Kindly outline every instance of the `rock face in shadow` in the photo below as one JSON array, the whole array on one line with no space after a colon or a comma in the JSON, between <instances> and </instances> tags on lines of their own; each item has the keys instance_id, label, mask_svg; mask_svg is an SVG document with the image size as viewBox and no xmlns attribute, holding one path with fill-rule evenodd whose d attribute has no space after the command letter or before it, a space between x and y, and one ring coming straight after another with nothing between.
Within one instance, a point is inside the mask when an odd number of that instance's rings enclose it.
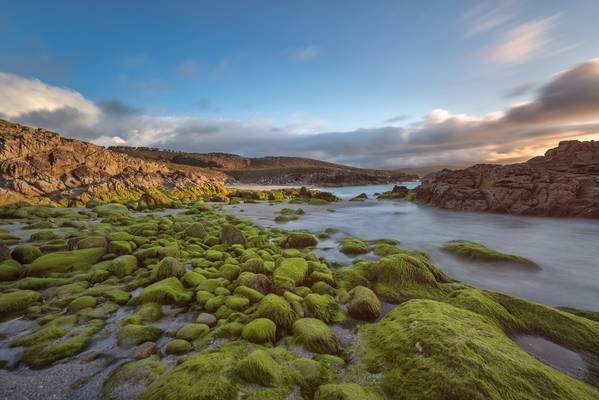
<instances>
[{"instance_id":1,"label":"rock face in shadow","mask_svg":"<svg viewBox=\"0 0 599 400\"><path fill-rule=\"evenodd\" d=\"M194 192L207 185L220 184L219 179L209 178L194 171L173 170L161 162L149 161L118 152L111 151L106 148L77 140L63 138L59 134L42 129L33 128L0 120L0 203L22 200L48 202L64 199L71 204L82 204L91 199L108 195L129 197L133 200L151 188L164 188L186 192Z\"/></svg>"},{"instance_id":2,"label":"rock face in shadow","mask_svg":"<svg viewBox=\"0 0 599 400\"><path fill-rule=\"evenodd\" d=\"M505 165L480 164L461 170L443 170L425 177L416 192L416 201L442 208L457 210L482 211L541 216L599 218L599 142L592 141L582 142L573 140L560 142L558 147L548 150L544 156L535 157L524 163Z\"/></svg>"}]
</instances>

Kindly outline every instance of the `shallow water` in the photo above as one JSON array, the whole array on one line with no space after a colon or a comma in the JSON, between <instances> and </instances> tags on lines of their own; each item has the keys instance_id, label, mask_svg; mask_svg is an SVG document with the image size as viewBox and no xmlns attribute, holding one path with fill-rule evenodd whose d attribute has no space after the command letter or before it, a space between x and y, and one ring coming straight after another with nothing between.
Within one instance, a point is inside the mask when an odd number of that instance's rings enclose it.
<instances>
[{"instance_id":1,"label":"shallow water","mask_svg":"<svg viewBox=\"0 0 599 400\"><path fill-rule=\"evenodd\" d=\"M329 228L338 228L341 233L367 240L385 237L399 240L403 246L426 251L437 266L455 278L480 287L513 294L542 303L595 310L599 308L599 221L593 220L547 218L441 210L404 201L378 201L373 198L373 193L392 189L393 184L355 187L326 188L344 198L342 202L325 206L277 204L243 204L226 207L241 216L251 217L262 225L282 227L286 229L305 229L316 232ZM541 269L534 269L501 263L495 264L465 261L441 250L443 243L456 239L464 239L476 241L503 252L511 253L529 258L538 263ZM335 247L335 241L327 240L319 244L319 253L344 264L350 263L352 259L339 253ZM282 207L302 208L307 212L297 220L281 224L274 223L274 218ZM369 200L362 202L351 202L346 200L363 192L369 194ZM413 187L417 183L407 183Z\"/></svg>"},{"instance_id":2,"label":"shallow water","mask_svg":"<svg viewBox=\"0 0 599 400\"><path fill-rule=\"evenodd\" d=\"M519 346L539 360L567 374L579 379L584 379L588 372L589 368L585 360L577 353L552 342L542 337L527 335L519 335L512 338Z\"/></svg>"}]
</instances>

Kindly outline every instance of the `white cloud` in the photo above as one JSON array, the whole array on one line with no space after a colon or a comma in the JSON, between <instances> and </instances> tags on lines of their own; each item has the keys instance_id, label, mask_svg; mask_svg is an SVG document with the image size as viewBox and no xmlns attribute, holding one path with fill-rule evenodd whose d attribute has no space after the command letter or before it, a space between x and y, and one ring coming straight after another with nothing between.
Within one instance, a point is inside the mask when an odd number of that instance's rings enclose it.
<instances>
[{"instance_id":1,"label":"white cloud","mask_svg":"<svg viewBox=\"0 0 599 400\"><path fill-rule=\"evenodd\" d=\"M50 86L36 79L28 79L12 74L8 74L0 72L0 112L9 118L13 118L26 114L36 112L52 112L62 109L70 108L77 110L78 116L84 124L92 124L98 121L101 113L100 108L90 101L84 98L80 93L67 89Z\"/></svg>"},{"instance_id":2,"label":"white cloud","mask_svg":"<svg viewBox=\"0 0 599 400\"><path fill-rule=\"evenodd\" d=\"M557 18L556 16L530 21L526 23L515 27L503 33L499 41L490 47L486 53L486 57L489 62L504 64L513 64L522 63L534 58L551 53L554 42L550 35Z\"/></svg>"}]
</instances>

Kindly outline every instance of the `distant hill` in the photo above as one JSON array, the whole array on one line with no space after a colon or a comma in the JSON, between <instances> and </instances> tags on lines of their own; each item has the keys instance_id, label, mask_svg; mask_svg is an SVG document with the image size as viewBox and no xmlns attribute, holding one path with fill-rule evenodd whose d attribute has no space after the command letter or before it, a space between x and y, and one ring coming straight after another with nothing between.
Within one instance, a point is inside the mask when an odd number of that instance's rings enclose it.
<instances>
[{"instance_id":1,"label":"distant hill","mask_svg":"<svg viewBox=\"0 0 599 400\"><path fill-rule=\"evenodd\" d=\"M307 185L335 186L340 185L355 185L398 182L417 178L416 174L408 174L398 170L388 170L366 169L354 167L306 158L298 157L271 156L254 158L225 153L196 153L178 152L154 148L118 146L109 149L149 160L165 162L169 164L211 169L226 174L229 183L235 183Z\"/></svg>"}]
</instances>

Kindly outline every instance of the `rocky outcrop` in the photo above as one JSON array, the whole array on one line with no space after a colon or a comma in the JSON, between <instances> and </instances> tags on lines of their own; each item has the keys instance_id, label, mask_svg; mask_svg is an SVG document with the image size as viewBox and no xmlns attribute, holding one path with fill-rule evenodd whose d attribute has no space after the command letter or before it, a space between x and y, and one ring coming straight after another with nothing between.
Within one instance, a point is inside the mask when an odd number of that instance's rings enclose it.
<instances>
[{"instance_id":1,"label":"rocky outcrop","mask_svg":"<svg viewBox=\"0 0 599 400\"><path fill-rule=\"evenodd\" d=\"M136 200L149 190L157 189L166 194L175 193L180 197L187 195L192 196L205 192L219 192L222 182L198 174L191 171L175 170L160 162L150 161L113 151L108 150L103 147L76 140L63 138L58 134L39 128L32 128L0 120L0 203L22 200L38 202L59 202L73 205L84 204L90 200Z\"/></svg>"},{"instance_id":2,"label":"rocky outcrop","mask_svg":"<svg viewBox=\"0 0 599 400\"><path fill-rule=\"evenodd\" d=\"M582 142L574 140L560 142L558 147L548 150L544 156L540 156L523 163L508 165L496 165L482 164L459 170L443 170L424 178L421 185L416 191L416 201L447 209L494 212L542 216L599 218L599 141Z\"/></svg>"}]
</instances>

